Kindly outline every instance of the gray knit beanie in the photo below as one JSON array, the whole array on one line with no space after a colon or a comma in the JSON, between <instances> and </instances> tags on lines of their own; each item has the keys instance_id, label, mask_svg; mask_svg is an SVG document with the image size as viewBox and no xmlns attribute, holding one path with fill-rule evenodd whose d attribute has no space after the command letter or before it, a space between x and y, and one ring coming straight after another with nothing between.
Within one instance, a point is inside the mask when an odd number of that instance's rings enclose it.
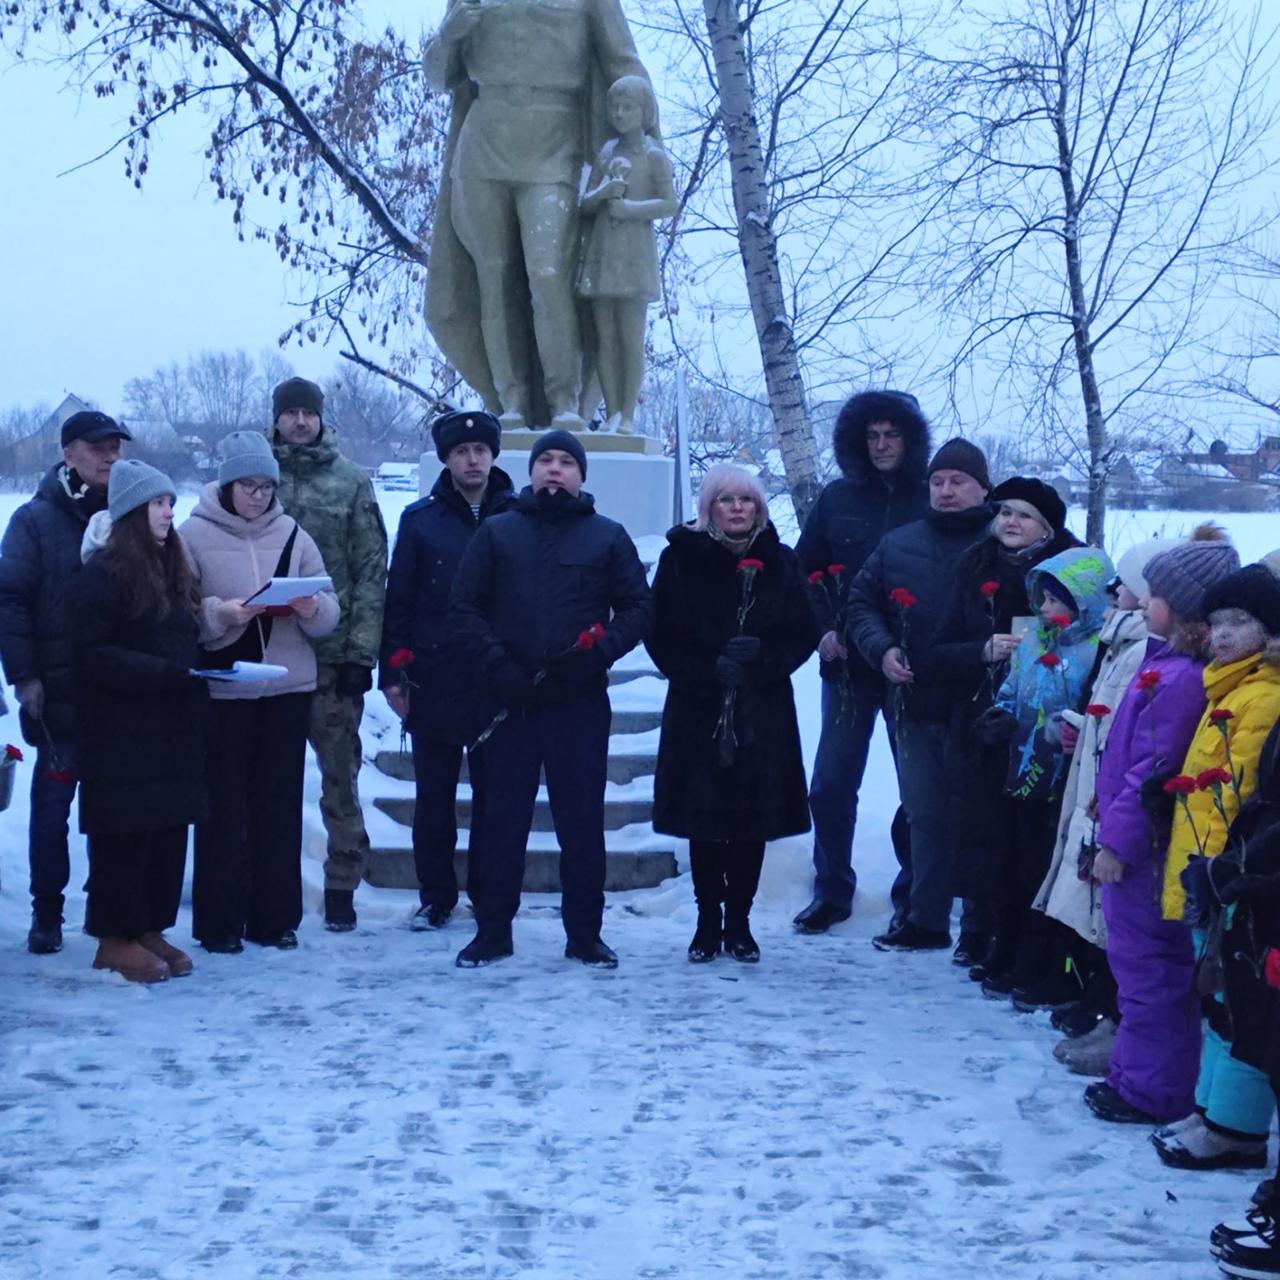
<instances>
[{"instance_id":1,"label":"gray knit beanie","mask_svg":"<svg viewBox=\"0 0 1280 1280\"><path fill-rule=\"evenodd\" d=\"M152 500L166 495L176 499L176 489L171 480L156 468L136 459L123 459L113 464L110 470L108 488L108 509L112 520L117 521L135 509L148 503Z\"/></svg>"},{"instance_id":2,"label":"gray knit beanie","mask_svg":"<svg viewBox=\"0 0 1280 1280\"><path fill-rule=\"evenodd\" d=\"M1203 621L1205 597L1211 587L1240 569L1239 555L1222 529L1212 524L1197 526L1189 542L1158 554L1146 564L1143 574L1151 596L1162 598L1183 621Z\"/></svg>"},{"instance_id":3,"label":"gray knit beanie","mask_svg":"<svg viewBox=\"0 0 1280 1280\"><path fill-rule=\"evenodd\" d=\"M218 472L218 485L223 486L234 481L256 476L264 477L279 483L279 467L270 444L263 434L243 430L230 433L219 444L221 460Z\"/></svg>"}]
</instances>

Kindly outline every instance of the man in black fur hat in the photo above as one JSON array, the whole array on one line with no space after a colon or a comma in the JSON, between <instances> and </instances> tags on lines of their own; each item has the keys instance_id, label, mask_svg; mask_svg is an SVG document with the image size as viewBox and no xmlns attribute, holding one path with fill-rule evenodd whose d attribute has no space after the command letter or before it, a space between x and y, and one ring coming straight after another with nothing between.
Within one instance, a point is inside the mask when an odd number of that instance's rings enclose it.
<instances>
[{"instance_id":1,"label":"man in black fur hat","mask_svg":"<svg viewBox=\"0 0 1280 1280\"><path fill-rule=\"evenodd\" d=\"M930 454L930 428L915 397L902 391L881 390L856 393L840 409L833 435L834 452L842 474L825 488L807 520L796 549L807 574L825 575L812 594L821 615L822 729L809 793L814 829L815 890L812 902L795 918L795 928L804 933L822 933L850 916L856 881L851 856L859 793L877 713L884 711L885 679L842 641L849 584L885 534L924 515L929 505L926 471ZM900 806L892 823L892 838L899 865L909 865L907 820Z\"/></svg>"}]
</instances>

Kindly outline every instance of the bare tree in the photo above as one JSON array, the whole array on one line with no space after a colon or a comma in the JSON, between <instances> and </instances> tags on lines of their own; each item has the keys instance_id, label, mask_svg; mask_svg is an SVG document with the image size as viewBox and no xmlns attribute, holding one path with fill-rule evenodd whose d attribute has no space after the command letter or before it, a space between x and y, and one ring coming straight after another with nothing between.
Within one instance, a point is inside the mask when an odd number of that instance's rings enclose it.
<instances>
[{"instance_id":1,"label":"bare tree","mask_svg":"<svg viewBox=\"0 0 1280 1280\"><path fill-rule=\"evenodd\" d=\"M1083 454L1089 472L1088 540L1101 546L1115 426L1144 422L1143 399L1158 394L1189 347L1205 335L1204 306L1221 263L1258 231L1265 218L1249 214L1250 184L1272 166L1261 146L1274 123L1261 101L1266 43L1253 24L1237 31L1214 0L996 0L974 11L984 19L958 55L939 61L929 89L942 151L935 176L947 200L935 243L930 287L967 326L952 366L953 377L990 377L1015 398L1046 439Z\"/></svg>"}]
</instances>

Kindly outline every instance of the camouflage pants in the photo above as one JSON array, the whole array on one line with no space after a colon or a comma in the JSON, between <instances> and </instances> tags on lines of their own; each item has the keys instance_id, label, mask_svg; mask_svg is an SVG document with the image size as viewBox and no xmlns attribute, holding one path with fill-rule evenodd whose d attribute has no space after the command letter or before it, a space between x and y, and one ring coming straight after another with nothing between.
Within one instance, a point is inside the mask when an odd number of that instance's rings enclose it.
<instances>
[{"instance_id":1,"label":"camouflage pants","mask_svg":"<svg viewBox=\"0 0 1280 1280\"><path fill-rule=\"evenodd\" d=\"M312 700L309 736L322 775L321 811L328 839L324 870L326 889L355 891L367 864L370 846L358 793L358 775L362 760L359 728L363 712L363 696L340 696L335 690L337 672L334 666L318 665L317 687Z\"/></svg>"}]
</instances>

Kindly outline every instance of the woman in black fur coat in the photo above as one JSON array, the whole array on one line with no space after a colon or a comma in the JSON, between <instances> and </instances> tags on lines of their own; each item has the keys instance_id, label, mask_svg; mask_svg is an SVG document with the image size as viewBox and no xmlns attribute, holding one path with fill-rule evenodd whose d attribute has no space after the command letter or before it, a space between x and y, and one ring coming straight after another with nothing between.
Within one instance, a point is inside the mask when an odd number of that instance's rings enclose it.
<instances>
[{"instance_id":1,"label":"woman in black fur coat","mask_svg":"<svg viewBox=\"0 0 1280 1280\"><path fill-rule=\"evenodd\" d=\"M790 676L813 653L819 634L797 556L778 541L758 479L739 468L721 464L708 472L700 489L697 522L671 530L654 579L655 625L646 645L656 665L668 678L655 783L654 829L688 839L699 923L688 954L693 962L711 961L722 948L739 961L758 961L760 951L749 930L749 914L758 884L766 841L809 830L807 790Z\"/></svg>"}]
</instances>

